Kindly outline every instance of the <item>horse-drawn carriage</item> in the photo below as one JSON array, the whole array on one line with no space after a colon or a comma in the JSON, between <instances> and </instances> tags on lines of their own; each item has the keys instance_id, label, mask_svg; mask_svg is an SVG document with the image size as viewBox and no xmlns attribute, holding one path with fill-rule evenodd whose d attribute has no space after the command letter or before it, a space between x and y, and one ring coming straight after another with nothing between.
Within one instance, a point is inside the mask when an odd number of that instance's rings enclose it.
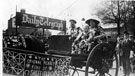
<instances>
[{"instance_id":1,"label":"horse-drawn carriage","mask_svg":"<svg viewBox=\"0 0 135 76\"><path fill-rule=\"evenodd\" d=\"M71 68L73 71L73 73L69 72L70 74L71 75L73 76L75 72L80 71L85 72L85 76L87 76L91 73L96 75L97 76L118 76L118 60L114 46L111 45L111 42L108 41L100 43L94 46L90 51L90 49L86 49L89 50L89 53L85 54L72 54L72 46L73 40L70 40L69 35L56 35L49 37L46 41L46 43L44 43L39 40L35 37L29 35L27 36L21 36L16 38L16 40L19 40L20 37L20 41L17 41L16 45L14 45L14 47L12 42L12 46L10 42L11 47L19 49L27 50L33 52L39 52L43 54L52 55L50 56L54 55L65 56L71 57L70 64L68 67L69 71L70 71ZM7 46L6 42L8 43L7 41L5 41L6 39L3 40L5 46L8 47L9 44ZM84 70L80 70L83 68L85 68ZM10 40L11 39L7 39L9 42Z\"/></svg>"},{"instance_id":2,"label":"horse-drawn carriage","mask_svg":"<svg viewBox=\"0 0 135 76\"><path fill-rule=\"evenodd\" d=\"M42 53L46 54L45 53L45 52L51 55L57 55L66 56L70 56L71 58L70 66L69 68L74 70L73 74L72 75L77 71L77 68L81 68L85 66L85 70L81 70L79 71L83 71L85 72L85 76L88 76L88 73L93 73L93 74L97 73L97 76L99 73L99 76L104 76L106 74L110 75L113 74L113 76L117 76L118 74L118 59L114 48L107 42L102 43L98 44L92 48L88 54L71 54L72 47L72 43L73 41L69 39L69 36L52 36L49 38L48 39L46 44L45 42L46 48L43 44L43 43L34 37L32 38L31 36L27 37L27 36L24 38L25 42L23 42L21 46L24 45L22 46L26 45L28 47L22 47L18 46L19 42L15 47L15 43L14 46L14 48L26 50L30 50ZM90 71L91 68L94 69ZM7 46L10 44L6 45ZM11 47L13 47L12 45ZM25 43L27 44L24 44Z\"/></svg>"}]
</instances>

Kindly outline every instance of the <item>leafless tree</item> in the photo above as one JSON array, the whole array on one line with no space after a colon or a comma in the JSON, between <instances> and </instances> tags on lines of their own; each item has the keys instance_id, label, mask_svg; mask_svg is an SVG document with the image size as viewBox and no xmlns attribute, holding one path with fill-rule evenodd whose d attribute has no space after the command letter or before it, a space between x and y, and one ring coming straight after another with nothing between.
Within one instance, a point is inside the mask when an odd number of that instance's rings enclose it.
<instances>
[{"instance_id":1,"label":"leafless tree","mask_svg":"<svg viewBox=\"0 0 135 76\"><path fill-rule=\"evenodd\" d=\"M96 13L96 15L100 17L102 20L104 24L109 23L116 23L118 28L118 35L120 35L120 25L123 24L125 28L126 31L127 29L127 25L129 22L130 21L134 18L135 18L134 13L135 15L134 10L135 12L135 1L131 1L121 0L112 0L108 1L108 0L107 1L103 3L105 4L104 7L105 8L99 9L98 10Z\"/></svg>"}]
</instances>

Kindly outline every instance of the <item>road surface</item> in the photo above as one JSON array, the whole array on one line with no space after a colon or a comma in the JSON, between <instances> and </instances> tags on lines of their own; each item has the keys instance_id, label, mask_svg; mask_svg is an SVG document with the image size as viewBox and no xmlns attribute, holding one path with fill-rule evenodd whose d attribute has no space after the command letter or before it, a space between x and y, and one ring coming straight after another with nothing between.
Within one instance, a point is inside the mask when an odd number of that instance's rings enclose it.
<instances>
[{"instance_id":1,"label":"road surface","mask_svg":"<svg viewBox=\"0 0 135 76\"><path fill-rule=\"evenodd\" d=\"M75 73L74 76L85 76L85 73L84 72L78 71L78 73L76 71ZM123 75L123 70L119 70L119 72L118 72L118 76L125 76ZM130 76L135 76L135 72L130 74ZM89 74L89 76L95 76L95 74ZM113 74L114 74L114 72L110 72L111 75L114 76ZM85 67L82 68L83 71L85 69ZM71 73L73 70L71 70ZM79 73L79 74L78 74Z\"/></svg>"}]
</instances>

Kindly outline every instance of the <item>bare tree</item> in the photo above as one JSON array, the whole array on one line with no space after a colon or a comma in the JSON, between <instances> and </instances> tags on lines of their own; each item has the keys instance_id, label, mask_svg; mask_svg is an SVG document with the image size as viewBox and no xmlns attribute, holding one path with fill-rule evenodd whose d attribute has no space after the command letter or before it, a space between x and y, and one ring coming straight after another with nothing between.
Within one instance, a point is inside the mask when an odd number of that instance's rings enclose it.
<instances>
[{"instance_id":1,"label":"bare tree","mask_svg":"<svg viewBox=\"0 0 135 76\"><path fill-rule=\"evenodd\" d=\"M111 1L106 1L105 4L105 8L99 9L96 13L96 15L100 17L102 20L104 24L109 23L116 23L118 28L117 32L118 30L118 35L120 35L120 25L123 24L124 24L125 30L127 30L127 24L131 19L133 15L132 11L133 13L133 4L134 6L133 2L135 1L131 1L119 0L109 0Z\"/></svg>"}]
</instances>

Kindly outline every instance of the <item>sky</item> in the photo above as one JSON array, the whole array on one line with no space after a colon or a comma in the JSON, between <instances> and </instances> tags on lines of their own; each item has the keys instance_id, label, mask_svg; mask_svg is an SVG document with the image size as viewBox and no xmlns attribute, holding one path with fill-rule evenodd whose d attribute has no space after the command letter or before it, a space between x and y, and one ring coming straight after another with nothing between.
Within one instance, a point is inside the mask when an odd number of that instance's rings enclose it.
<instances>
[{"instance_id":1,"label":"sky","mask_svg":"<svg viewBox=\"0 0 135 76\"><path fill-rule=\"evenodd\" d=\"M71 19L75 19L77 22L76 26L82 27L82 24L85 23L81 21L82 19L83 18L88 19L94 17L99 20L97 16L93 15L95 12L95 8L101 7L103 2L106 0L3 0L3 1L1 0L0 5L0 9L2 9L0 13L1 13L0 16L0 25L2 26L2 30L3 30L7 29L8 23L8 19L9 21L10 17L14 17L16 11L20 12L21 9L25 9L26 11L26 13L37 15L41 16L54 18L59 19L66 20L67 26L68 28L69 26L69 20Z\"/></svg>"},{"instance_id":2,"label":"sky","mask_svg":"<svg viewBox=\"0 0 135 76\"><path fill-rule=\"evenodd\" d=\"M94 12L94 8L99 6L100 4L103 0L2 0L4 1L0 2L2 6L1 5L2 12L1 16L2 16L1 18L3 29L6 29L7 27L7 22L10 17L15 16L16 9L17 7L17 11L20 11L20 9L25 9L26 11L26 13L33 14L41 16L50 17L61 19L67 20L73 18L71 19L75 19L79 22L80 22L82 18L86 18L92 16L90 15Z\"/></svg>"}]
</instances>

